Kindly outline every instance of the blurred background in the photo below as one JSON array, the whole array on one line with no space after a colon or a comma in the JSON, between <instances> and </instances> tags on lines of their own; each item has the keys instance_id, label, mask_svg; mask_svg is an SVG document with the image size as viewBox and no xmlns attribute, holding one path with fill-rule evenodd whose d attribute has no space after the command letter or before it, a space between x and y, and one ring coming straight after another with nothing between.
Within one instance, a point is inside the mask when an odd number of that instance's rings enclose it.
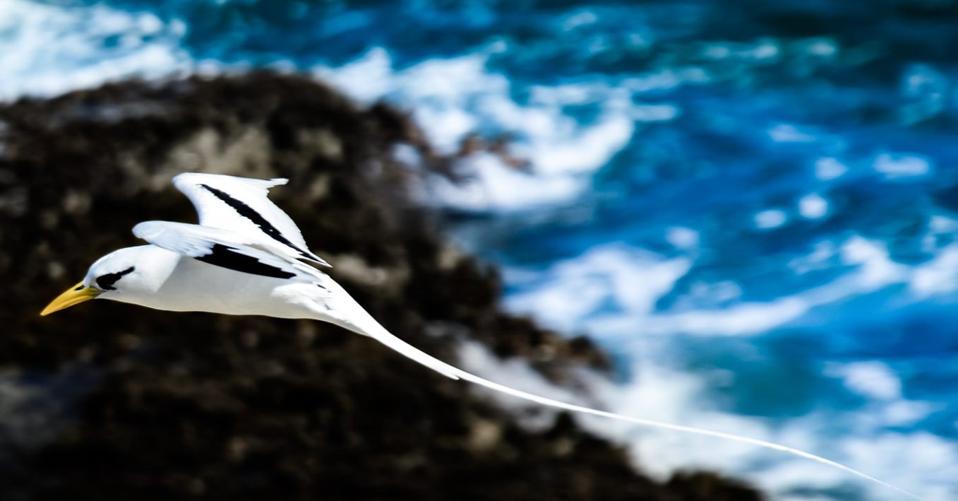
<instances>
[{"instance_id":1,"label":"blurred background","mask_svg":"<svg viewBox=\"0 0 958 501\"><path fill-rule=\"evenodd\" d=\"M330 84L364 106L383 101L409 114L438 154L456 157L449 176L430 176L413 191L418 202L441 211L445 230L463 248L501 269L507 309L568 336L587 335L613 357L615 381L592 381L592 393L612 411L731 431L784 443L830 457L932 499L958 499L958 155L958 3L950 0L648 1L635 2L499 1L116 0L102 1L0 1L0 99L43 98L127 77L154 79L242 73L255 68L303 74ZM680 468L703 468L745 478L778 499L893 499L835 470L752 448L583 420L585 428L625 446L649 473L665 477ZM423 161L421 150L399 143L390 153L411 170Z\"/></svg>"}]
</instances>

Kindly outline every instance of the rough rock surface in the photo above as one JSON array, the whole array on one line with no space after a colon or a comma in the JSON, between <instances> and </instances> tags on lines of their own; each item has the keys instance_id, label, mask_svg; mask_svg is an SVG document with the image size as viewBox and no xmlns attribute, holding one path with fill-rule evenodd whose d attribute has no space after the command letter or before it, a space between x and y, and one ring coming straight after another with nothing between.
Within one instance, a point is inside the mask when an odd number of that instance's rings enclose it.
<instances>
[{"instance_id":1,"label":"rough rock surface","mask_svg":"<svg viewBox=\"0 0 958 501\"><path fill-rule=\"evenodd\" d=\"M606 368L606 358L586 340L564 340L528 321L501 312L496 272L443 242L428 214L406 202L403 188L415 174L389 159L397 143L413 145L432 170L446 165L406 117L384 105L362 110L329 88L300 77L256 73L235 77L113 84L48 100L25 100L0 107L0 277L5 285L0 352L0 492L1 499L163 499L547 499L750 500L761 496L740 482L707 473L679 474L662 484L635 472L622 449L580 430L568 416L559 414L546 429L530 430L465 383L450 381L368 340L323 323L200 314L171 314L102 301L42 319L36 313L56 294L81 278L95 257L119 247L138 244L129 230L137 222L150 219L194 221L192 206L168 184L173 174L191 170L291 178L291 185L273 190L273 199L299 222L311 248L334 264L333 275L390 330L424 350L454 362L460 340L473 339L501 357L523 357L551 379L561 382L570 367Z\"/></svg>"}]
</instances>

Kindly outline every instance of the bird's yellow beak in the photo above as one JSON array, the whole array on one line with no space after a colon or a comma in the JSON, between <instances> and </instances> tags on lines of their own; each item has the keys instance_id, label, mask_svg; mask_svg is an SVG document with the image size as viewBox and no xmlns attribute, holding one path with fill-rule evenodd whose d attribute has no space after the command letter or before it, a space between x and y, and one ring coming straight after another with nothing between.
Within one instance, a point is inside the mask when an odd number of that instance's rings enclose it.
<instances>
[{"instance_id":1,"label":"bird's yellow beak","mask_svg":"<svg viewBox=\"0 0 958 501\"><path fill-rule=\"evenodd\" d=\"M101 293L99 289L84 286L82 281L70 289L62 293L46 306L40 314L42 316L46 316L53 313L87 301L93 299Z\"/></svg>"}]
</instances>

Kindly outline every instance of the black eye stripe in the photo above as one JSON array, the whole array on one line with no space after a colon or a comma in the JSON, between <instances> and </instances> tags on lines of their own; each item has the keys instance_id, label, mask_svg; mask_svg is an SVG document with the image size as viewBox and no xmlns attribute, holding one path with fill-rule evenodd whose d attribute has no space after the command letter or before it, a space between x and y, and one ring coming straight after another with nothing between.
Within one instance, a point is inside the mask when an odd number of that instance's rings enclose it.
<instances>
[{"instance_id":1,"label":"black eye stripe","mask_svg":"<svg viewBox=\"0 0 958 501\"><path fill-rule=\"evenodd\" d=\"M115 290L114 284L124 276L134 271L135 267L132 266L119 272L105 274L96 278L96 282L98 287L103 290Z\"/></svg>"}]
</instances>

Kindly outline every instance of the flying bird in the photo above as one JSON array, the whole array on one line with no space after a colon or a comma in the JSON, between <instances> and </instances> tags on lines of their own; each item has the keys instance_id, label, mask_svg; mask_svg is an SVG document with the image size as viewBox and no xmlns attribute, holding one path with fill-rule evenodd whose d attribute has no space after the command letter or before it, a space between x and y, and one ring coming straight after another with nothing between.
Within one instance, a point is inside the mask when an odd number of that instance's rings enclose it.
<instances>
[{"instance_id":1,"label":"flying bird","mask_svg":"<svg viewBox=\"0 0 958 501\"><path fill-rule=\"evenodd\" d=\"M284 178L265 180L201 173L184 173L173 177L173 185L189 198L199 215L199 224L158 221L141 222L133 228L133 234L148 244L116 250L93 262L83 280L54 299L40 314L44 316L93 299L104 299L175 312L198 311L232 315L258 315L290 319L312 319L331 323L361 335L371 337L389 348L449 378L464 380L505 394L555 408L620 420L643 426L714 437L775 450L834 467L914 499L919 497L843 464L801 450L768 441L713 430L617 414L547 398L484 379L431 356L390 333L323 270L331 265L309 250L302 233L289 216L267 198L270 188L288 183Z\"/></svg>"}]
</instances>

